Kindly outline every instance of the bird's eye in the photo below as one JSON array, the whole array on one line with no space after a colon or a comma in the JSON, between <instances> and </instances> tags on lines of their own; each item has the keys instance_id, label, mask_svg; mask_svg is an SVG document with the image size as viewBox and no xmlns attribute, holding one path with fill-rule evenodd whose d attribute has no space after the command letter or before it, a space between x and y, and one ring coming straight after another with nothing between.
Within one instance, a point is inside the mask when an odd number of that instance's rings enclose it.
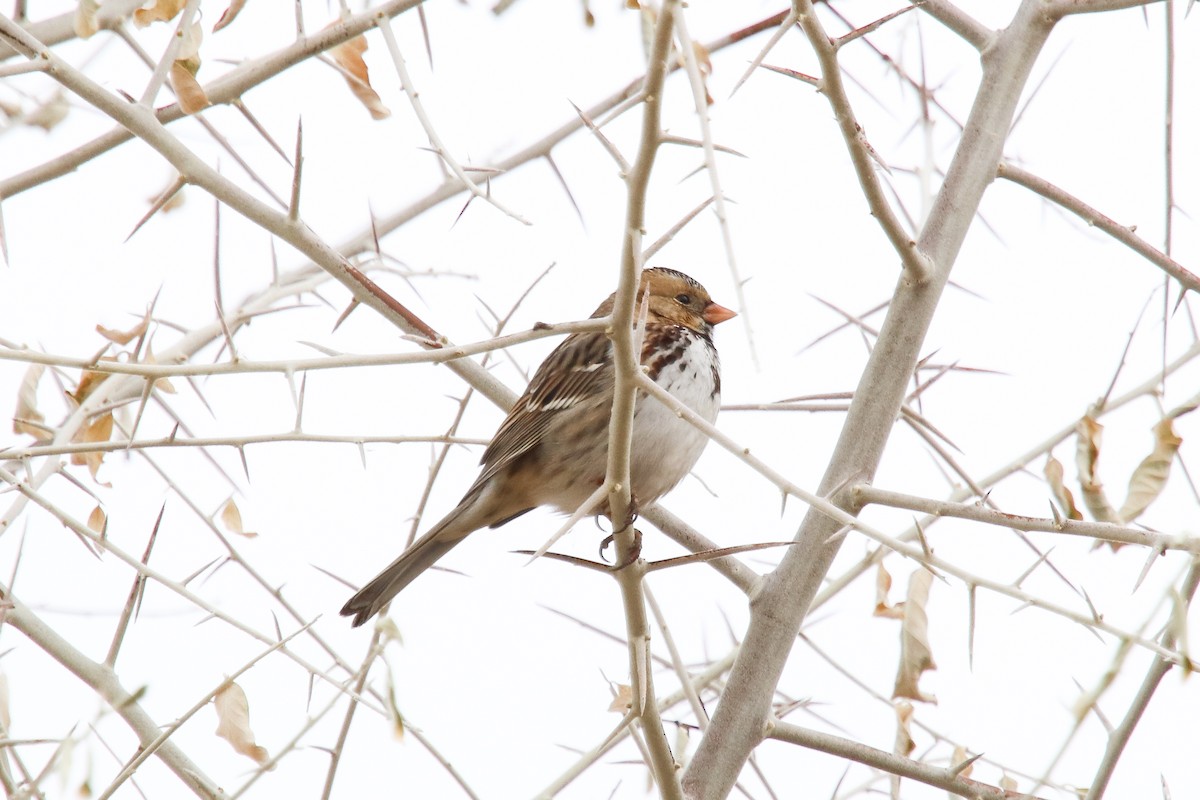
<instances>
[{"instance_id":1,"label":"bird's eye","mask_svg":"<svg viewBox=\"0 0 1200 800\"><path fill-rule=\"evenodd\" d=\"M681 293L674 298L682 305L690 305L691 301L691 296L685 293Z\"/></svg>"}]
</instances>

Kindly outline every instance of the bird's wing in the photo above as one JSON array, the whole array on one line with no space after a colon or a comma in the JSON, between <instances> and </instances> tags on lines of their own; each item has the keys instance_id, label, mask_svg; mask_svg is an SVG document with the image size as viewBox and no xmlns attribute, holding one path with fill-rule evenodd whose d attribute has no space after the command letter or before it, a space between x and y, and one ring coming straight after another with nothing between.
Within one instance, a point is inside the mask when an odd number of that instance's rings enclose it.
<instances>
[{"instance_id":1,"label":"bird's wing","mask_svg":"<svg viewBox=\"0 0 1200 800\"><path fill-rule=\"evenodd\" d=\"M556 415L586 400L612 393L613 372L610 342L603 333L578 333L567 337L540 365L524 394L520 397L496 433L480 460L484 469L467 494L483 485L498 472L541 442L550 423Z\"/></svg>"}]
</instances>

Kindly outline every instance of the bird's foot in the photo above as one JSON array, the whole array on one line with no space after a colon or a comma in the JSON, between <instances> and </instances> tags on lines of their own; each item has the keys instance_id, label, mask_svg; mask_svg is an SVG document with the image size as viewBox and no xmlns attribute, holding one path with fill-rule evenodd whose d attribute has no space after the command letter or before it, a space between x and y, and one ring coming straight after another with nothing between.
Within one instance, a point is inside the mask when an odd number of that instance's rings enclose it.
<instances>
[{"instance_id":1,"label":"bird's foot","mask_svg":"<svg viewBox=\"0 0 1200 800\"><path fill-rule=\"evenodd\" d=\"M631 495L630 502L627 508L624 523L618 526L614 524L614 532L603 539L599 548L599 553L601 560L608 561L604 553L614 541L616 534L632 528L634 535L634 545L631 556L622 563L613 565L615 570L627 566L640 556L641 542L641 533L633 527L638 518L637 508L638 504L636 496ZM611 509L608 515L611 520Z\"/></svg>"},{"instance_id":2,"label":"bird's foot","mask_svg":"<svg viewBox=\"0 0 1200 800\"><path fill-rule=\"evenodd\" d=\"M642 537L641 531L633 527L633 544L629 552L624 559L612 566L614 570L622 569L628 566L640 558ZM599 548L599 554L601 559L607 561L605 552L608 548L615 540L616 534L610 534L603 539Z\"/></svg>"}]
</instances>

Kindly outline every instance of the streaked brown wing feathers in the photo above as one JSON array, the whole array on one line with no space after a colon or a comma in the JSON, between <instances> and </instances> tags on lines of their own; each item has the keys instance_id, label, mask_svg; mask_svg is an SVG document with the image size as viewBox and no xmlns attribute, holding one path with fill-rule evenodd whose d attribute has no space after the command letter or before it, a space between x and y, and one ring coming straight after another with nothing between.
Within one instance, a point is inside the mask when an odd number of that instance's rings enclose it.
<instances>
[{"instance_id":1,"label":"streaked brown wing feathers","mask_svg":"<svg viewBox=\"0 0 1200 800\"><path fill-rule=\"evenodd\" d=\"M610 343L602 333L572 334L560 344L540 366L525 392L517 401L482 456L481 463L485 468L473 486L472 490L484 483L509 463L538 445L544 437L546 429L557 414L574 406L583 400L611 392L612 373Z\"/></svg>"}]
</instances>

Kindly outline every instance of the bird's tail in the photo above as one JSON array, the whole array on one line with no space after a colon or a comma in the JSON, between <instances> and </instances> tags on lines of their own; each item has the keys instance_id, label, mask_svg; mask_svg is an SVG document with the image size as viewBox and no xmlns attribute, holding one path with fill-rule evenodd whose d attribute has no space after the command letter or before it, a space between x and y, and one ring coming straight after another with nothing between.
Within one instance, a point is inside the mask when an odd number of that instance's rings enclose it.
<instances>
[{"instance_id":1,"label":"bird's tail","mask_svg":"<svg viewBox=\"0 0 1200 800\"><path fill-rule=\"evenodd\" d=\"M352 625L356 627L361 625L373 616L413 580L462 540L466 536L446 536L448 518L428 532L351 598L340 611L341 616L353 616Z\"/></svg>"}]
</instances>

